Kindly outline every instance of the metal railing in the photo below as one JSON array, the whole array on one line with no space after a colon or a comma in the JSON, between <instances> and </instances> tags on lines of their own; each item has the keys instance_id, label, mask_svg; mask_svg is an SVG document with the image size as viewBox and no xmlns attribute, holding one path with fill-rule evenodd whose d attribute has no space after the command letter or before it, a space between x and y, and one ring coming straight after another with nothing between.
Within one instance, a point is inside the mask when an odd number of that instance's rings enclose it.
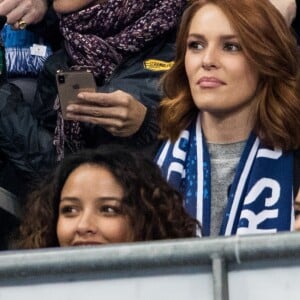
<instances>
[{"instance_id":1,"label":"metal railing","mask_svg":"<svg viewBox=\"0 0 300 300\"><path fill-rule=\"evenodd\" d=\"M211 280L211 287L206 288L213 292L209 299L220 300L234 299L235 292L231 292L232 286L232 277L238 278L243 272L248 274L247 268L252 272L265 270L272 275L274 268L283 269L282 274L288 274L291 267L295 272L290 275L300 274L300 233L279 233L268 235L238 236L214 238L186 239L113 245L102 246L65 248L56 248L20 251L6 251L0 252L0 300L4 287L13 288L14 292L20 287L67 283L92 282L100 286L99 283L104 280L106 284L110 284L109 280L136 280L140 278L152 280L166 276L170 276L171 280L179 276L179 283L184 277L200 273L212 279L207 279L208 285ZM295 287L295 293L300 291L300 285ZM170 286L176 294L176 286ZM271 280L273 276L269 276L264 280ZM49 294L54 299L61 299L53 295ZM135 299L146 299L146 297L138 297ZM173 296L169 299L180 299ZM279 283L285 281L279 278ZM197 289L196 285L191 288ZM23 294L22 299L26 299ZM191 299L187 297L183 300ZM156 281L155 285L160 283Z\"/></svg>"}]
</instances>

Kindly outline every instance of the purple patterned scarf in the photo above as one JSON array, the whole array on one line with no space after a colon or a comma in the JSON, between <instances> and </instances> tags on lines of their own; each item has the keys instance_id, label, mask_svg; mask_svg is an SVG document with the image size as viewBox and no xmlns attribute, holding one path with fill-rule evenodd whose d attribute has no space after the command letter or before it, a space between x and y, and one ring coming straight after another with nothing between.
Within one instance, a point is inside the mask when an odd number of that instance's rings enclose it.
<instances>
[{"instance_id":1,"label":"purple patterned scarf","mask_svg":"<svg viewBox=\"0 0 300 300\"><path fill-rule=\"evenodd\" d=\"M75 66L82 67L91 67L97 78L107 80L118 66L133 54L139 52L160 36L164 34L176 26L186 4L188 0L108 0L103 3L95 5L73 13L60 16L60 23L61 31L65 39L66 48ZM67 136L68 141L75 145L73 150L76 151L81 146L79 141L81 134L79 122L63 121L59 113L54 143L56 146L58 154L58 160L62 159L64 151L64 142ZM69 134L73 132L77 134Z\"/></svg>"},{"instance_id":2,"label":"purple patterned scarf","mask_svg":"<svg viewBox=\"0 0 300 300\"><path fill-rule=\"evenodd\" d=\"M80 11L66 15L61 16L60 24L62 33L66 41L66 48L75 65L82 66L94 66L94 72L97 77L102 76L107 79L117 67L126 59L131 55L138 52L155 39L175 27L186 3L186 0L108 0L101 4L97 4Z\"/></svg>"}]
</instances>

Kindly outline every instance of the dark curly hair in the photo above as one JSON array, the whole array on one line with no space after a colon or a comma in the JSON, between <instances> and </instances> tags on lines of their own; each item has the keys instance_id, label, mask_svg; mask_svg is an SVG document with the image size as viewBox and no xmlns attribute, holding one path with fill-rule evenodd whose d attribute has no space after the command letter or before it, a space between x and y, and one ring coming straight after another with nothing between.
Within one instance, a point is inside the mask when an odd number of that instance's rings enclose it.
<instances>
[{"instance_id":1,"label":"dark curly hair","mask_svg":"<svg viewBox=\"0 0 300 300\"><path fill-rule=\"evenodd\" d=\"M99 149L81 151L70 155L65 158L47 180L29 194L17 236L12 243L12 248L28 249L32 248L55 247L59 245L56 233L56 226L58 218L58 210L61 192L67 179L72 172L81 165L86 164L98 165L110 171L124 190L123 206L124 212L128 217L133 229L133 241L143 241L191 237L195 237L200 226L197 220L193 219L184 209L182 196L166 182L162 176L159 168L154 162L138 153L122 147L103 146Z\"/></svg>"}]
</instances>

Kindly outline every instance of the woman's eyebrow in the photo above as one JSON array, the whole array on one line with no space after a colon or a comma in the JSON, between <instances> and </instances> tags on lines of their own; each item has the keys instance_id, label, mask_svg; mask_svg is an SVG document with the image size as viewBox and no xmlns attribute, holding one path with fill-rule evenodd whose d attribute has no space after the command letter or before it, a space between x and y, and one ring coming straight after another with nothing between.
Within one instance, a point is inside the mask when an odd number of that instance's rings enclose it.
<instances>
[{"instance_id":1,"label":"woman's eyebrow","mask_svg":"<svg viewBox=\"0 0 300 300\"><path fill-rule=\"evenodd\" d=\"M104 197L106 196L97 198L97 201L103 202L108 201L115 201L122 202L123 199L119 197L110 196Z\"/></svg>"},{"instance_id":2,"label":"woman's eyebrow","mask_svg":"<svg viewBox=\"0 0 300 300\"><path fill-rule=\"evenodd\" d=\"M122 202L122 198L118 197L110 196L106 196L102 197L99 197L95 199L100 202L111 201L115 201ZM60 202L80 202L81 200L79 198L71 196L66 196L62 198L61 198Z\"/></svg>"},{"instance_id":3,"label":"woman's eyebrow","mask_svg":"<svg viewBox=\"0 0 300 300\"><path fill-rule=\"evenodd\" d=\"M229 35L224 35L220 36L221 40L225 41L228 40L238 39L237 35L233 34L227 34Z\"/></svg>"},{"instance_id":4,"label":"woman's eyebrow","mask_svg":"<svg viewBox=\"0 0 300 300\"><path fill-rule=\"evenodd\" d=\"M225 40L236 39L238 38L237 35L233 34L223 34L219 36L220 39ZM190 38L205 39L206 39L205 35L196 33L191 33L187 36Z\"/></svg>"},{"instance_id":5,"label":"woman's eyebrow","mask_svg":"<svg viewBox=\"0 0 300 300\"><path fill-rule=\"evenodd\" d=\"M68 202L66 201L71 202L80 202L80 199L76 197L68 196L66 196L62 198L61 197L60 202L64 202L64 201Z\"/></svg>"}]
</instances>

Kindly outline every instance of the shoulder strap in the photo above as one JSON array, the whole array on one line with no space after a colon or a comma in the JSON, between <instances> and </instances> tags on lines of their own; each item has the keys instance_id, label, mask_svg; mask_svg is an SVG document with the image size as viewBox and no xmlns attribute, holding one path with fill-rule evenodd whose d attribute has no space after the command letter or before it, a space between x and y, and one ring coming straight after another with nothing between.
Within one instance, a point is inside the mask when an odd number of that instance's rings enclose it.
<instances>
[{"instance_id":1,"label":"shoulder strap","mask_svg":"<svg viewBox=\"0 0 300 300\"><path fill-rule=\"evenodd\" d=\"M294 152L294 167L293 182L294 196L295 198L297 194L300 186L300 149L299 149Z\"/></svg>"}]
</instances>

